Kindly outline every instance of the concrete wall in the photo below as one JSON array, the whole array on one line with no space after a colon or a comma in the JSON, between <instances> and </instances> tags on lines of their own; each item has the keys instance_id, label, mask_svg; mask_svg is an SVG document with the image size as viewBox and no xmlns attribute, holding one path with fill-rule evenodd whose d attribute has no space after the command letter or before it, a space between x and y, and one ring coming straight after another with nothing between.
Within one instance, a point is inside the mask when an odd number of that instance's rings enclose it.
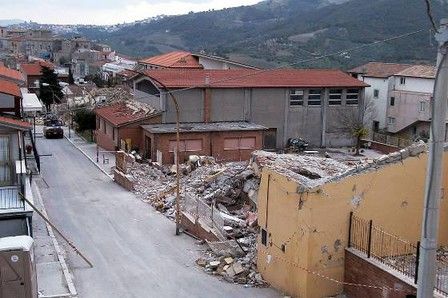
<instances>
[{"instance_id":1,"label":"concrete wall","mask_svg":"<svg viewBox=\"0 0 448 298\"><path fill-rule=\"evenodd\" d=\"M211 96L210 109L210 122L240 121L245 120L246 118L246 110L247 112L246 104L245 89L210 89Z\"/></svg>"},{"instance_id":2,"label":"concrete wall","mask_svg":"<svg viewBox=\"0 0 448 298\"><path fill-rule=\"evenodd\" d=\"M405 84L400 84L400 78L402 77L396 76L392 77L391 76L393 90L407 91L414 92L433 93L434 83L434 79L415 78L411 77L405 77Z\"/></svg>"},{"instance_id":3,"label":"concrete wall","mask_svg":"<svg viewBox=\"0 0 448 298\"><path fill-rule=\"evenodd\" d=\"M310 298L331 296L341 293L343 289L340 284L334 283L312 274L307 274L300 266L338 280L342 281L344 277L344 249L347 245L348 237L349 214L352 210L356 216L368 220L381 227L386 231L414 243L420 239L427 157L425 153L415 157L410 157L402 161L358 174L304 192L300 192L301 185L284 176L266 168L263 169L258 201L258 219L260 227L266 230L268 235L267 245L263 245L259 236L258 243L258 267L264 278L275 287L293 296ZM448 200L442 199L440 208L441 212L439 238L439 245L448 245ZM444 170L446 178L448 173L448 153L445 151ZM448 179L445 179L443 189L448 188ZM285 243L285 253L279 247Z\"/></svg>"},{"instance_id":4,"label":"concrete wall","mask_svg":"<svg viewBox=\"0 0 448 298\"><path fill-rule=\"evenodd\" d=\"M175 95L178 102L181 113L180 114L180 122L204 122L204 91L200 89L194 89L192 90L184 91L180 93L176 93ZM170 96L165 95L163 98L162 110L165 112L162 118L163 123L176 123L176 115L175 106ZM221 112L225 112L224 110Z\"/></svg>"}]
</instances>

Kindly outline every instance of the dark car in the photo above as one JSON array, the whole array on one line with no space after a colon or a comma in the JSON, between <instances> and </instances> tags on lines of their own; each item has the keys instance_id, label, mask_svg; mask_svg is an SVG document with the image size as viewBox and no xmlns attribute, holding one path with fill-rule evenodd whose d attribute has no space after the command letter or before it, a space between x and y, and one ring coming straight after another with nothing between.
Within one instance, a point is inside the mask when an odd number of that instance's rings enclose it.
<instances>
[{"instance_id":1,"label":"dark car","mask_svg":"<svg viewBox=\"0 0 448 298\"><path fill-rule=\"evenodd\" d=\"M62 128L63 124L60 120L54 119L50 120L46 120L44 123L43 133L46 138L63 138L64 133Z\"/></svg>"}]
</instances>

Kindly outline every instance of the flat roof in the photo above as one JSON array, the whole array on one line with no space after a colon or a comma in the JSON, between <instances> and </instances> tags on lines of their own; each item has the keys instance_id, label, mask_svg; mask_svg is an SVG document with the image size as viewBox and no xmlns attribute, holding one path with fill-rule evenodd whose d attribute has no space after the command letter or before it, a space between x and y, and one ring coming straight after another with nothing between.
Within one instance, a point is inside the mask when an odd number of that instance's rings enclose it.
<instances>
[{"instance_id":1,"label":"flat roof","mask_svg":"<svg viewBox=\"0 0 448 298\"><path fill-rule=\"evenodd\" d=\"M213 132L236 131L251 131L266 130L267 128L263 126L257 124L246 122L215 122L211 123L184 123L180 125L180 132L184 133L189 132ZM172 133L176 133L176 124L154 124L150 125L144 125L140 126L145 130L157 134Z\"/></svg>"},{"instance_id":2,"label":"flat roof","mask_svg":"<svg viewBox=\"0 0 448 298\"><path fill-rule=\"evenodd\" d=\"M30 251L34 241L32 240L34 239L29 236L16 236L12 237L8 237L0 238L0 251L11 251L15 250L24 251Z\"/></svg>"}]
</instances>

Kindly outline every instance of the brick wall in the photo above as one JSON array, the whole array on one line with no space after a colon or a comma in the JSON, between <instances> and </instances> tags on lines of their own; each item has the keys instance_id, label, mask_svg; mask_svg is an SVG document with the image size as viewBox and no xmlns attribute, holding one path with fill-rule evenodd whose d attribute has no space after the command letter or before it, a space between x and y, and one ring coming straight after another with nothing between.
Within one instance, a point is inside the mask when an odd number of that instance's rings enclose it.
<instances>
[{"instance_id":1,"label":"brick wall","mask_svg":"<svg viewBox=\"0 0 448 298\"><path fill-rule=\"evenodd\" d=\"M134 182L125 174L120 171L116 170L114 170L114 181L118 184L124 188L129 191L133 191L134 189Z\"/></svg>"},{"instance_id":2,"label":"brick wall","mask_svg":"<svg viewBox=\"0 0 448 298\"><path fill-rule=\"evenodd\" d=\"M240 161L249 160L252 152L262 148L262 141L263 131L237 131L235 132L215 132L193 133L181 133L180 140L202 140L202 150L198 151L182 152L180 154L180 162L184 162L189 155L198 155L213 156L219 161ZM162 152L163 164L170 164L174 163L174 153L169 151L169 145L171 141L176 141L176 133L164 134L153 134L144 130L143 135L142 148L144 148L144 139L147 137L151 139L151 158L155 161L157 149ZM224 138L237 138L239 137L254 137L256 141L255 144L255 149L243 150L224 150Z\"/></svg>"},{"instance_id":3,"label":"brick wall","mask_svg":"<svg viewBox=\"0 0 448 298\"><path fill-rule=\"evenodd\" d=\"M357 255L348 249L345 251L345 276L344 281L350 283L363 284L389 288L395 290L392 291L362 287L344 285L344 293L350 298L367 297L399 298L414 297L411 295L416 295L416 287L410 282L408 282L396 276L387 270L382 268L383 265L376 266L375 261L371 259L367 259Z\"/></svg>"},{"instance_id":4,"label":"brick wall","mask_svg":"<svg viewBox=\"0 0 448 298\"><path fill-rule=\"evenodd\" d=\"M378 142L369 140L363 140L361 144L370 143L370 149L371 149L375 150L384 154L388 154L399 151L401 149L398 147L394 146Z\"/></svg>"}]
</instances>

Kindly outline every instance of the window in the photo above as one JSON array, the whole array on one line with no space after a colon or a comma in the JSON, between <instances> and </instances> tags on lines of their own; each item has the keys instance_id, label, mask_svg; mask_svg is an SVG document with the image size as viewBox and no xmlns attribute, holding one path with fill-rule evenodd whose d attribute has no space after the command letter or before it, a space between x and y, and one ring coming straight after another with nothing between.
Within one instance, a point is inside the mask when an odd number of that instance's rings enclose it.
<instances>
[{"instance_id":1,"label":"window","mask_svg":"<svg viewBox=\"0 0 448 298\"><path fill-rule=\"evenodd\" d=\"M388 124L390 125L394 125L396 120L394 117L388 117Z\"/></svg>"},{"instance_id":2,"label":"window","mask_svg":"<svg viewBox=\"0 0 448 298\"><path fill-rule=\"evenodd\" d=\"M395 97L391 97L390 100L390 106L394 106L395 104Z\"/></svg>"},{"instance_id":3,"label":"window","mask_svg":"<svg viewBox=\"0 0 448 298\"><path fill-rule=\"evenodd\" d=\"M8 136L0 136L0 185L2 186L9 185L12 181L11 177L12 179L11 171L12 167L10 159L10 140Z\"/></svg>"},{"instance_id":4,"label":"window","mask_svg":"<svg viewBox=\"0 0 448 298\"><path fill-rule=\"evenodd\" d=\"M245 137L243 138L228 138L224 139L224 150L250 150L255 149L256 145L256 138L254 137Z\"/></svg>"},{"instance_id":5,"label":"window","mask_svg":"<svg viewBox=\"0 0 448 298\"><path fill-rule=\"evenodd\" d=\"M290 103L289 101L290 106L303 106L304 96L304 91L302 90L291 90L290 93Z\"/></svg>"},{"instance_id":6,"label":"window","mask_svg":"<svg viewBox=\"0 0 448 298\"><path fill-rule=\"evenodd\" d=\"M379 96L379 90L378 89L374 89L373 93L373 97L376 98L380 97Z\"/></svg>"},{"instance_id":7,"label":"window","mask_svg":"<svg viewBox=\"0 0 448 298\"><path fill-rule=\"evenodd\" d=\"M424 112L426 109L426 102L422 101L421 100L419 108L420 112Z\"/></svg>"},{"instance_id":8,"label":"window","mask_svg":"<svg viewBox=\"0 0 448 298\"><path fill-rule=\"evenodd\" d=\"M106 127L106 123L104 119L103 122L103 130L104 134L107 134Z\"/></svg>"},{"instance_id":9,"label":"window","mask_svg":"<svg viewBox=\"0 0 448 298\"><path fill-rule=\"evenodd\" d=\"M196 140L181 140L179 143L179 151L182 152L195 152L202 151L203 147L202 146L202 142L201 138ZM169 152L175 152L176 150L176 140L173 140L169 142Z\"/></svg>"},{"instance_id":10,"label":"window","mask_svg":"<svg viewBox=\"0 0 448 298\"><path fill-rule=\"evenodd\" d=\"M309 89L308 101L308 105L311 106L317 106L321 105L321 89L311 89L310 91Z\"/></svg>"},{"instance_id":11,"label":"window","mask_svg":"<svg viewBox=\"0 0 448 298\"><path fill-rule=\"evenodd\" d=\"M341 105L342 103L342 89L330 89L329 94L329 105Z\"/></svg>"},{"instance_id":12,"label":"window","mask_svg":"<svg viewBox=\"0 0 448 298\"><path fill-rule=\"evenodd\" d=\"M115 140L115 129L116 128L112 127L112 140Z\"/></svg>"},{"instance_id":13,"label":"window","mask_svg":"<svg viewBox=\"0 0 448 298\"><path fill-rule=\"evenodd\" d=\"M359 97L359 89L348 89L347 91L346 100L346 104L349 105L358 105Z\"/></svg>"},{"instance_id":14,"label":"window","mask_svg":"<svg viewBox=\"0 0 448 298\"><path fill-rule=\"evenodd\" d=\"M400 77L400 83L401 85L405 85L406 82L406 78L404 77Z\"/></svg>"}]
</instances>

